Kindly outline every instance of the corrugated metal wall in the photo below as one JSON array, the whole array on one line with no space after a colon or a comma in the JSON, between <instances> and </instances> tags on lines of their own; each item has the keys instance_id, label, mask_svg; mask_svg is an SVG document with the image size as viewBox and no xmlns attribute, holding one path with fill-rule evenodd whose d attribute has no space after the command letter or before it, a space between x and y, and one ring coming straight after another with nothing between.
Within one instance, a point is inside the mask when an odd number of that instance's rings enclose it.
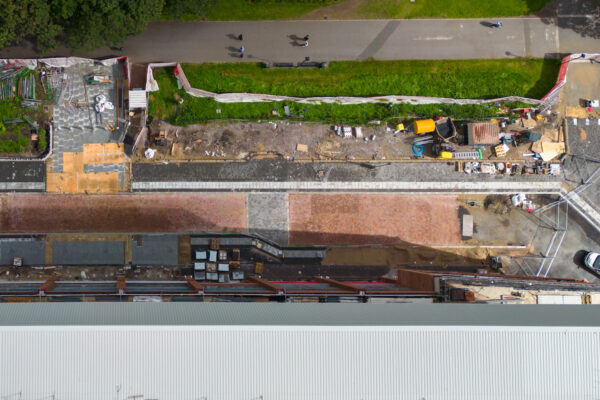
<instances>
[{"instance_id":1,"label":"corrugated metal wall","mask_svg":"<svg viewBox=\"0 0 600 400\"><path fill-rule=\"evenodd\" d=\"M0 327L0 397L22 392L22 400L38 399L55 394L55 400L125 399L129 396L144 395L144 399L208 399L337 399L597 399L600 395L600 328L428 327L401 327L230 326L148 327L84 327L57 326L53 327Z\"/></svg>"}]
</instances>

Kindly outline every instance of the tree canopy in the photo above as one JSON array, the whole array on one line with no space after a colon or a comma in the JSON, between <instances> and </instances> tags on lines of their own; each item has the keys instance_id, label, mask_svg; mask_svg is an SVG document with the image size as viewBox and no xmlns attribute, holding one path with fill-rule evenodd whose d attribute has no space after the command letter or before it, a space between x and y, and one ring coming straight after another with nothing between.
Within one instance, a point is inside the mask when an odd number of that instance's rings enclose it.
<instances>
[{"instance_id":1,"label":"tree canopy","mask_svg":"<svg viewBox=\"0 0 600 400\"><path fill-rule=\"evenodd\" d=\"M32 39L41 54L55 48L59 36L72 49L82 48L92 49L104 45L114 45L123 41L127 36L141 33L149 22L161 18L165 0L0 0L0 49L25 38ZM186 2L184 0L171 0L172 3Z\"/></svg>"}]
</instances>

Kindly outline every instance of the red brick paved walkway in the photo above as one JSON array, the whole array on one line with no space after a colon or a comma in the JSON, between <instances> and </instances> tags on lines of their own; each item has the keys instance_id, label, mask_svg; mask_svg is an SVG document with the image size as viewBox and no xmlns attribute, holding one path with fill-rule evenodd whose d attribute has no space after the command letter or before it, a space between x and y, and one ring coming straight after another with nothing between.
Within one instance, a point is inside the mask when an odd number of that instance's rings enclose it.
<instances>
[{"instance_id":1,"label":"red brick paved walkway","mask_svg":"<svg viewBox=\"0 0 600 400\"><path fill-rule=\"evenodd\" d=\"M0 233L56 233L85 232L89 233L106 232L246 232L246 194L226 193L203 193L201 194L146 194L124 195L64 195L34 194L0 195Z\"/></svg>"},{"instance_id":2,"label":"red brick paved walkway","mask_svg":"<svg viewBox=\"0 0 600 400\"><path fill-rule=\"evenodd\" d=\"M405 242L428 245L459 245L461 241L457 197L450 195L435 195L367 194L289 194L290 230L290 244L296 245L307 244L397 244Z\"/></svg>"}]
</instances>

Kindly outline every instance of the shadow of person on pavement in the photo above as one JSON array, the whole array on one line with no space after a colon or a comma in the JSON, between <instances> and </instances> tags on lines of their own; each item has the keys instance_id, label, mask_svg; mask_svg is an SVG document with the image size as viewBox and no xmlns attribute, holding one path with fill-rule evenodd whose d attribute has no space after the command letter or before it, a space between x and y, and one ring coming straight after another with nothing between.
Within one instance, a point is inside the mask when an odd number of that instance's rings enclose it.
<instances>
[{"instance_id":1,"label":"shadow of person on pavement","mask_svg":"<svg viewBox=\"0 0 600 400\"><path fill-rule=\"evenodd\" d=\"M487 21L481 21L480 24L481 25L487 28L492 28L494 25L494 23Z\"/></svg>"},{"instance_id":2,"label":"shadow of person on pavement","mask_svg":"<svg viewBox=\"0 0 600 400\"><path fill-rule=\"evenodd\" d=\"M300 37L294 34L291 34L287 36L291 41L288 43L292 46L297 47L303 47L304 41L304 37Z\"/></svg>"}]
</instances>

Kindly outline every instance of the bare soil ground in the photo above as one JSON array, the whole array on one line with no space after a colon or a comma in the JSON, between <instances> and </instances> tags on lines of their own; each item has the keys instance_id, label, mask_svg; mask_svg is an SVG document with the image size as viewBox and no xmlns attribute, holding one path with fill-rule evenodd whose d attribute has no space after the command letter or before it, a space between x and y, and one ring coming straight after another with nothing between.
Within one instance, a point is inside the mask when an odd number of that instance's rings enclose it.
<instances>
[{"instance_id":1,"label":"bare soil ground","mask_svg":"<svg viewBox=\"0 0 600 400\"><path fill-rule=\"evenodd\" d=\"M404 161L414 159L412 148L416 135L409 133L395 133L395 128L384 125L361 127L363 138L352 137L346 138L337 135L332 126L324 124L279 121L275 122L234 122L218 121L184 127L173 126L163 122L152 125L146 146L140 146L133 162L192 161L209 160L238 161L271 156L301 161L326 160L348 160L369 161L373 160ZM516 147L510 146L505 157L497 157L491 145L482 148L482 160L519 162L524 160L523 154L531 152L532 147L531 143L524 143ZM543 134L548 131L558 141L555 118L547 121L518 121L505 127L508 132L518 132L529 130ZM147 147L157 150L155 156L149 160L145 158L144 153ZM431 145L425 145L425 159L432 159L436 157L431 151ZM455 145L456 151L473 151L473 146Z\"/></svg>"},{"instance_id":2,"label":"bare soil ground","mask_svg":"<svg viewBox=\"0 0 600 400\"><path fill-rule=\"evenodd\" d=\"M395 133L384 126L362 127L362 133L365 138L375 138L367 141L354 137L345 139L337 135L330 125L314 123L295 123L279 121L274 122L213 122L183 127L177 127L162 123L151 128L150 147L157 150L154 160L174 159L185 160L209 160L220 159L243 160L256 156L268 154L276 154L290 158L303 159L391 159L411 157L412 135ZM154 140L158 135L162 136L164 131L164 145L160 145ZM144 149L139 149L136 161L145 160L143 153ZM307 151L298 150L298 145L305 145Z\"/></svg>"}]
</instances>

